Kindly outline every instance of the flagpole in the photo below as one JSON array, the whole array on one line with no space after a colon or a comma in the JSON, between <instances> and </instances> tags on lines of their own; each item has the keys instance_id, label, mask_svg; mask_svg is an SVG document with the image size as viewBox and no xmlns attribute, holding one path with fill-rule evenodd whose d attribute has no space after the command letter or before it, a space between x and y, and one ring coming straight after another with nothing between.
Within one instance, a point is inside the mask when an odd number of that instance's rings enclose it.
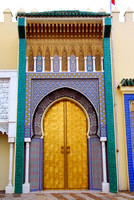
<instances>
[{"instance_id":1,"label":"flagpole","mask_svg":"<svg viewBox=\"0 0 134 200\"><path fill-rule=\"evenodd\" d=\"M112 4L111 0L110 1L110 15L112 11Z\"/></svg>"}]
</instances>

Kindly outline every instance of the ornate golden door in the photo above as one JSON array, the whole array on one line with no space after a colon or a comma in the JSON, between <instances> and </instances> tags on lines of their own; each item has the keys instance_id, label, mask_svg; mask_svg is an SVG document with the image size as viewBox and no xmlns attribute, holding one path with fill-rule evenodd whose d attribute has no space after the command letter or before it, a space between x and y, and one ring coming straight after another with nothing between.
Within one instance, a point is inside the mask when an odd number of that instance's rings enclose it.
<instances>
[{"instance_id":1,"label":"ornate golden door","mask_svg":"<svg viewBox=\"0 0 134 200\"><path fill-rule=\"evenodd\" d=\"M72 102L68 100L63 100L52 105L45 116L44 121L44 179L43 177L44 183L44 189L88 189L88 168L87 145L87 138L86 131L87 125L85 113L83 111L79 106Z\"/></svg>"}]
</instances>

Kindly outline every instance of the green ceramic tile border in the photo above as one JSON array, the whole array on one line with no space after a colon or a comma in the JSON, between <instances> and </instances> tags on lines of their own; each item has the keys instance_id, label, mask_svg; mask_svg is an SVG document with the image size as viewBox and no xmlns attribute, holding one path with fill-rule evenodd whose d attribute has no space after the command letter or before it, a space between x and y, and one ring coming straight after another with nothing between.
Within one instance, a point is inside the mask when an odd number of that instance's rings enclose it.
<instances>
[{"instance_id":1,"label":"green ceramic tile border","mask_svg":"<svg viewBox=\"0 0 134 200\"><path fill-rule=\"evenodd\" d=\"M17 110L17 121L16 140L16 151L15 170L15 193L22 193L23 175L23 165L24 147L24 124L25 106L25 75L26 77L25 71L25 67L26 49L25 30L25 19L23 18L19 18L18 21L19 39L19 59L18 78L18 91Z\"/></svg>"},{"instance_id":2,"label":"green ceramic tile border","mask_svg":"<svg viewBox=\"0 0 134 200\"><path fill-rule=\"evenodd\" d=\"M115 140L114 121L113 102L112 84L111 65L111 57L110 44L111 18L109 17L110 18L105 18L105 29L103 41L103 45L104 63L104 73L105 91L106 110L106 114L107 132L107 136L108 154L108 160L109 178L110 188L110 192L117 193L117 181L116 162L115 144Z\"/></svg>"},{"instance_id":3,"label":"green ceramic tile border","mask_svg":"<svg viewBox=\"0 0 134 200\"><path fill-rule=\"evenodd\" d=\"M27 13L23 12L22 14L22 12L20 13L18 12L16 17L19 17L17 16L22 17L90 17L88 16L93 17L99 17L110 16L110 13L100 12L89 12L85 11L73 10L54 10L56 11L51 11L39 12L35 12Z\"/></svg>"}]
</instances>

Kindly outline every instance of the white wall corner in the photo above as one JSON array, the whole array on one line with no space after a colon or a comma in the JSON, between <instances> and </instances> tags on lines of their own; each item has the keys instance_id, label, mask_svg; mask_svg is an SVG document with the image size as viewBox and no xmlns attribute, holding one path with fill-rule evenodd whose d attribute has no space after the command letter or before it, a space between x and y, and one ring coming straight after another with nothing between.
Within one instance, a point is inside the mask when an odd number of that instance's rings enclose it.
<instances>
[{"instance_id":1,"label":"white wall corner","mask_svg":"<svg viewBox=\"0 0 134 200\"><path fill-rule=\"evenodd\" d=\"M14 122L9 122L8 125L8 137L12 137L10 138L15 137L16 131L16 123Z\"/></svg>"},{"instance_id":2,"label":"white wall corner","mask_svg":"<svg viewBox=\"0 0 134 200\"><path fill-rule=\"evenodd\" d=\"M15 143L15 137L8 137L8 143Z\"/></svg>"}]
</instances>

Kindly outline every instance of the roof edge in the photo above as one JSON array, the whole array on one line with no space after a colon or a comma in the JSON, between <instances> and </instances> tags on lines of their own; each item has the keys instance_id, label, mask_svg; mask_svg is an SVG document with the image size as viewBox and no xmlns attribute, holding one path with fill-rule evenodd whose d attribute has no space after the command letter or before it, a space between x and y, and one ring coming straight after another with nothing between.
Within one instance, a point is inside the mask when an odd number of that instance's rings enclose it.
<instances>
[{"instance_id":1,"label":"roof edge","mask_svg":"<svg viewBox=\"0 0 134 200\"><path fill-rule=\"evenodd\" d=\"M34 18L47 17L45 18L50 17L109 17L110 15L110 13L96 12L81 11L77 10L55 10L53 11L36 12L31 12L27 13L23 12L19 12L16 14L16 18L21 17L31 18L32 17Z\"/></svg>"}]
</instances>

